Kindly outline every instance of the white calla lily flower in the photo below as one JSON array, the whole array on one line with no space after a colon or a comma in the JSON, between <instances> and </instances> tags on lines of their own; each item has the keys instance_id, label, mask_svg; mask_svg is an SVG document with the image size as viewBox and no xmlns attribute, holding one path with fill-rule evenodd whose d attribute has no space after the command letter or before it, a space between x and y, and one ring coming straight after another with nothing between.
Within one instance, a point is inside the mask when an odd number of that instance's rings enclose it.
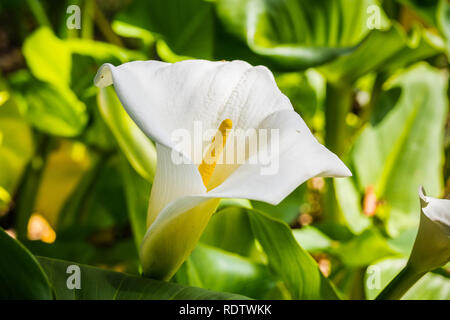
<instances>
[{"instance_id":1,"label":"white calla lily flower","mask_svg":"<svg viewBox=\"0 0 450 320\"><path fill-rule=\"evenodd\" d=\"M419 193L421 208L420 222L418 231L408 264L420 272L427 272L442 266L450 261L450 200L444 199L438 199L426 196L424 189L420 186Z\"/></svg>"},{"instance_id":2,"label":"white calla lily flower","mask_svg":"<svg viewBox=\"0 0 450 320\"><path fill-rule=\"evenodd\" d=\"M277 204L307 179L318 176L346 177L352 174L339 158L316 140L302 119L294 110L288 98L280 92L270 71L262 66L254 67L243 61L215 62L200 60L189 60L172 64L156 61L134 61L117 67L106 63L99 69L94 83L101 88L113 84L120 100L128 113L146 135L155 141L157 146L157 168L150 198L147 222L148 229L142 244L140 253L145 276L169 280L194 248L217 205L220 198L243 198ZM211 147L216 140L196 142L202 144L202 150L209 146L215 156L234 147L226 142L228 129L279 129L277 152L270 155L270 161L278 161L278 171L272 174L260 174L265 164L250 161L262 151L258 149L241 164L218 164L215 157L212 164L195 163L190 153L190 147L181 147L172 140L173 131L182 129L195 136L195 122L201 122L203 128L212 128L223 134L223 144ZM173 154L178 154L184 161L180 164L173 161Z\"/></svg>"},{"instance_id":3,"label":"white calla lily flower","mask_svg":"<svg viewBox=\"0 0 450 320\"><path fill-rule=\"evenodd\" d=\"M444 199L439 199L427 196L423 187L419 187L419 195L421 207L420 221L418 231L409 259L406 265L402 270L383 290L376 298L382 300L390 299L395 300L399 299L419 280L428 272L443 266L450 261L450 200Z\"/></svg>"}]
</instances>

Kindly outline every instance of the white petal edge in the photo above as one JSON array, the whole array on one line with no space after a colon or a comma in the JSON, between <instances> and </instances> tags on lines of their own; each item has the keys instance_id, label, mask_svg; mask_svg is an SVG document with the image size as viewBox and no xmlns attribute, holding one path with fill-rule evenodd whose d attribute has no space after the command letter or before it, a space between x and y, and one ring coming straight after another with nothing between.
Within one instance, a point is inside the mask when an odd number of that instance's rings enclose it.
<instances>
[{"instance_id":1,"label":"white petal edge","mask_svg":"<svg viewBox=\"0 0 450 320\"><path fill-rule=\"evenodd\" d=\"M419 195L421 202L422 211L429 219L442 226L442 228L447 229L448 235L450 238L450 200L444 199L439 199L427 196L422 185L419 189Z\"/></svg>"},{"instance_id":2,"label":"white petal edge","mask_svg":"<svg viewBox=\"0 0 450 320\"><path fill-rule=\"evenodd\" d=\"M157 165L156 174L153 183L149 203L147 219L147 228L155 221L157 217L164 214L163 209L176 200L191 195L197 195L204 194L206 190L197 167L186 159L183 163L177 165L171 159L173 150L165 146L157 143Z\"/></svg>"},{"instance_id":3,"label":"white petal edge","mask_svg":"<svg viewBox=\"0 0 450 320\"><path fill-rule=\"evenodd\" d=\"M284 110L269 115L261 124L260 128L275 129L280 129L280 152L278 156L279 166L279 171L272 175L262 175L261 170L264 165L260 164L251 164L250 159L238 168L220 185L203 196L208 197L233 198L242 198L267 202L276 205L280 202L297 187L308 179L315 177L347 177L352 175L350 171L338 157L318 142L302 119L295 111ZM277 161L274 157L271 161Z\"/></svg>"},{"instance_id":4,"label":"white petal edge","mask_svg":"<svg viewBox=\"0 0 450 320\"><path fill-rule=\"evenodd\" d=\"M421 204L421 211L419 228L409 260L408 264L418 272L427 272L442 266L446 264L450 259L450 227L449 223L450 211L450 200L433 198L426 195L423 187L419 187L419 196Z\"/></svg>"},{"instance_id":5,"label":"white petal edge","mask_svg":"<svg viewBox=\"0 0 450 320\"><path fill-rule=\"evenodd\" d=\"M168 147L174 147L171 135L176 129L186 129L193 133L194 121L201 121L204 129L216 129L224 119L229 118L233 121L233 128L255 128L269 115L274 112L285 109L294 110L289 100L278 88L272 74L266 67L260 66L254 67L244 61L214 62L203 60L187 60L172 64L156 61L137 61L126 63L116 67L110 64L105 64L101 66L94 80L96 86L103 87L113 84L120 100L131 117L146 134L155 141Z\"/></svg>"}]
</instances>

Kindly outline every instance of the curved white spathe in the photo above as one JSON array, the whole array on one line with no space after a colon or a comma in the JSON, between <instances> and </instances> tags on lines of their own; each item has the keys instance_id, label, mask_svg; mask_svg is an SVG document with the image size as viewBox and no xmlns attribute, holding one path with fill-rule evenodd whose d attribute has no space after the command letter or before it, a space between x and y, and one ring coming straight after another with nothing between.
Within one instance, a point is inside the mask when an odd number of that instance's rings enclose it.
<instances>
[{"instance_id":1,"label":"curved white spathe","mask_svg":"<svg viewBox=\"0 0 450 320\"><path fill-rule=\"evenodd\" d=\"M408 264L418 272L427 272L442 266L450 261L450 200L444 199L437 199L426 195L423 187L419 188L419 196L421 204L421 209L420 222L418 231Z\"/></svg>"},{"instance_id":2,"label":"curved white spathe","mask_svg":"<svg viewBox=\"0 0 450 320\"><path fill-rule=\"evenodd\" d=\"M221 198L241 198L264 201L276 205L307 179L317 176L327 176L344 177L352 174L337 156L320 144L314 137L302 119L294 110L289 100L278 88L271 72L264 66L254 67L244 61L216 62L201 60L188 60L172 64L156 61L134 61L117 67L105 63L99 70L94 81L97 86L102 88L113 84L119 98L127 112L148 137L154 140L157 146L157 170L151 193L147 223L148 229L141 251L145 271L148 275L161 258L156 255L153 240L158 235L160 243L166 243L161 239L160 228L166 228L187 212L201 206L209 210L203 214L209 217L215 209L210 199ZM198 166L190 156L190 150L181 148L172 141L172 132L183 129L195 136L195 122L201 122L203 128L216 130L224 119L232 119L233 129L279 129L278 152L270 154L270 159L264 165L252 162L252 157L258 157L262 151L261 147L243 163L232 165L217 165L212 177L214 187L207 191L198 170ZM183 250L192 250L205 225L204 220L196 231L190 230L191 235L186 236L178 235L172 244L167 243L168 248ZM271 174L262 174L263 167L276 162L278 169ZM185 159L184 164L177 164L171 161L171 155L175 152ZM174 271L170 269L164 277L159 271L157 277L170 278ZM165 264L180 264L176 257L170 261ZM211 142L203 141L203 150ZM227 141L226 150L232 148ZM178 245L175 241L181 241L184 245Z\"/></svg>"}]
</instances>

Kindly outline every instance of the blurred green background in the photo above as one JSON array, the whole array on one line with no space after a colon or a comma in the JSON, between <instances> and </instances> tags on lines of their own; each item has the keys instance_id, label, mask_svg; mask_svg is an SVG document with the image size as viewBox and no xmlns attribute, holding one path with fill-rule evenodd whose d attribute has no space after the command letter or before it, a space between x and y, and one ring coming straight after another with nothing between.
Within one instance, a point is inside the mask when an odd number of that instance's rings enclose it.
<instances>
[{"instance_id":1,"label":"blurred green background","mask_svg":"<svg viewBox=\"0 0 450 320\"><path fill-rule=\"evenodd\" d=\"M354 175L347 179L313 179L302 185L277 206L254 202L253 206L289 224L298 243L314 257L324 275L334 283L344 298L373 298L404 264L409 253L417 230L420 208L417 190L422 184L430 196L448 198L450 194L450 129L449 102L450 2L445 0L209 0L130 0L26 1L0 0L0 226L19 240L35 255L72 261L134 274L140 271L137 249L145 231L146 209L155 169L155 148L125 113L111 88L102 96L92 84L99 65L106 62L116 65L134 60L159 60L174 62L186 59L244 60L254 65L266 65L274 74L278 85L318 139L345 161ZM224 202L224 209L215 214L200 244L172 281L179 283L246 295L253 298L285 298L286 294L260 250L247 250L249 230L238 209L227 210ZM450 299L450 269L442 268L426 275L405 297L420 299ZM381 288L372 288L367 280L374 270L381 272Z\"/></svg>"}]
</instances>

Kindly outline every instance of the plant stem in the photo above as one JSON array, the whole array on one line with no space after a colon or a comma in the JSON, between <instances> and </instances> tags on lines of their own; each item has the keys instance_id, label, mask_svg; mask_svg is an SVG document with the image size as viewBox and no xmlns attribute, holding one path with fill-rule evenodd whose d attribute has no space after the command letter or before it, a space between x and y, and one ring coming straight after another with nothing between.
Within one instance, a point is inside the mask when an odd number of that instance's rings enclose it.
<instances>
[{"instance_id":1,"label":"plant stem","mask_svg":"<svg viewBox=\"0 0 450 320\"><path fill-rule=\"evenodd\" d=\"M93 22L95 7L95 0L85 0L84 3L84 8L82 22L82 28L81 32L82 34L82 38L87 39L93 39Z\"/></svg>"},{"instance_id":2,"label":"plant stem","mask_svg":"<svg viewBox=\"0 0 450 320\"><path fill-rule=\"evenodd\" d=\"M382 291L376 298L376 300L398 300L419 280L422 276L426 274L426 272L417 272L407 264L400 272Z\"/></svg>"},{"instance_id":3,"label":"plant stem","mask_svg":"<svg viewBox=\"0 0 450 320\"><path fill-rule=\"evenodd\" d=\"M99 29L102 33L106 39L107 41L120 47L124 46L120 37L116 35L112 29L110 24L98 6L96 2L97 1L92 1L92 4L94 12L95 21Z\"/></svg>"},{"instance_id":4,"label":"plant stem","mask_svg":"<svg viewBox=\"0 0 450 320\"><path fill-rule=\"evenodd\" d=\"M327 92L325 106L326 107L325 114L326 125L325 132L325 145L332 151L340 157L343 155L347 146L348 135L349 131L346 122L347 115L351 108L353 95L352 87L347 84L327 83ZM332 179L328 179L327 184L327 189L325 197L325 219L330 222L340 223L342 219L336 197L334 184Z\"/></svg>"},{"instance_id":5,"label":"plant stem","mask_svg":"<svg viewBox=\"0 0 450 320\"><path fill-rule=\"evenodd\" d=\"M50 28L51 28L51 25L45 12L39 0L27 0L27 2L29 6L32 13L36 19L40 26L46 26Z\"/></svg>"},{"instance_id":6,"label":"plant stem","mask_svg":"<svg viewBox=\"0 0 450 320\"><path fill-rule=\"evenodd\" d=\"M351 108L352 102L352 89L350 85L345 84L327 83L326 107L325 116L326 122L325 143L328 148L339 156L340 156L344 153L346 146L348 131L346 120L347 115Z\"/></svg>"}]
</instances>

